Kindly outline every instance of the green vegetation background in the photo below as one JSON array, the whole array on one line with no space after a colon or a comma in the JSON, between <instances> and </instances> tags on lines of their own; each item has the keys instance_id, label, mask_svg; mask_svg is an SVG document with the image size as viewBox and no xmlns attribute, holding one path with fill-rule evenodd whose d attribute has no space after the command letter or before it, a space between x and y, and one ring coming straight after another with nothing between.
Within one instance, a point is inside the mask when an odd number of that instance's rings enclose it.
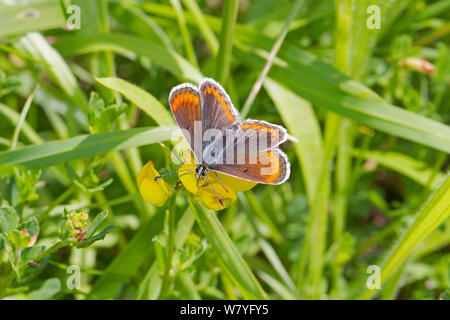
<instances>
[{"instance_id":1,"label":"green vegetation background","mask_svg":"<svg viewBox=\"0 0 450 320\"><path fill-rule=\"evenodd\" d=\"M449 65L450 1L376 0L254 0L168 0L162 1L50 0L18 1L0 1L0 298L39 299L448 299L450 280L450 180L448 176L450 141ZM170 147L174 123L166 102L171 87L186 81L197 83L204 76L216 78L226 89L243 116L284 125L299 142L283 144L292 166L291 178L281 186L260 185L238 196L238 201L222 212L210 212L182 191L160 209L142 201L135 180L141 166L151 159L161 173L174 168L159 141ZM375 289L377 271L369 266L380 266L380 289ZM80 212L89 212L89 221ZM173 186L177 179L167 179Z\"/></svg>"}]
</instances>

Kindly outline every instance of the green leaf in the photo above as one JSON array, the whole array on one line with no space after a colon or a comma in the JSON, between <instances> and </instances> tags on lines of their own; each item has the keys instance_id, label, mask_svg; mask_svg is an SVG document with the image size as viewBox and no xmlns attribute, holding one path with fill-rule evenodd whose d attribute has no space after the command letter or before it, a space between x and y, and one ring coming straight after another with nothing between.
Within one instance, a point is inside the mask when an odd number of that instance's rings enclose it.
<instances>
[{"instance_id":1,"label":"green leaf","mask_svg":"<svg viewBox=\"0 0 450 320\"><path fill-rule=\"evenodd\" d=\"M115 259L109 265L102 276L95 282L91 292L93 297L100 299L111 299L115 298L122 284L127 282L131 277L135 275L137 271L140 267L153 251L151 243L153 237L155 237L162 229L164 216L161 212L157 212L154 216L140 228L133 238Z\"/></svg>"},{"instance_id":2,"label":"green leaf","mask_svg":"<svg viewBox=\"0 0 450 320\"><path fill-rule=\"evenodd\" d=\"M350 95L346 92L318 83L316 75L304 74L305 70L300 71L293 64L280 62L272 66L269 76L300 96L308 100L313 104L330 110L380 131L410 140L446 152L450 152L450 127L444 124L398 107L393 105ZM236 53L242 60L258 70L263 67L265 60L249 48L240 47ZM338 86L343 84L345 82L338 82Z\"/></svg>"},{"instance_id":3,"label":"green leaf","mask_svg":"<svg viewBox=\"0 0 450 320\"><path fill-rule=\"evenodd\" d=\"M26 228L29 234L32 236L35 234L39 234L40 229L38 220L34 217L31 217L31 218L23 223L21 223L18 229L21 229L19 230Z\"/></svg>"},{"instance_id":4,"label":"green leaf","mask_svg":"<svg viewBox=\"0 0 450 320\"><path fill-rule=\"evenodd\" d=\"M0 233L0 249L5 249L7 245L8 241L4 234L2 233Z\"/></svg>"},{"instance_id":5,"label":"green leaf","mask_svg":"<svg viewBox=\"0 0 450 320\"><path fill-rule=\"evenodd\" d=\"M116 228L115 226L107 226L107 227L98 233L91 237L86 239L85 241L81 242L76 245L79 248L85 248L91 245L95 242L101 240L103 240L107 234Z\"/></svg>"},{"instance_id":6,"label":"green leaf","mask_svg":"<svg viewBox=\"0 0 450 320\"><path fill-rule=\"evenodd\" d=\"M311 104L293 93L269 78L264 81L264 86L272 99L288 130L288 132L299 141L293 144L300 163L301 169L306 187L309 203L313 203L317 187L318 177L320 174L323 155L322 148L322 140L320 127Z\"/></svg>"},{"instance_id":7,"label":"green leaf","mask_svg":"<svg viewBox=\"0 0 450 320\"><path fill-rule=\"evenodd\" d=\"M139 286L136 298L140 300L143 299L152 300L157 299L160 293L162 282L161 272L164 270L164 265L160 266L158 262L158 253L156 253L157 259L153 263L142 280ZM191 231L193 226L195 222L195 218L190 210L186 210L185 212L177 224L176 231L174 239L175 247L178 251L182 247ZM158 249L155 241L155 249ZM178 272L177 277L180 276Z\"/></svg>"},{"instance_id":8,"label":"green leaf","mask_svg":"<svg viewBox=\"0 0 450 320\"><path fill-rule=\"evenodd\" d=\"M14 166L19 164L28 168L48 166L75 159L89 157L105 153L158 142L167 140L171 138L174 127L159 127L157 128L136 128L127 130L96 134L92 135L83 135L59 141L54 141L34 146L28 146L17 150L0 153L0 175L10 174Z\"/></svg>"},{"instance_id":9,"label":"green leaf","mask_svg":"<svg viewBox=\"0 0 450 320\"><path fill-rule=\"evenodd\" d=\"M178 78L199 82L203 77L201 73L185 59L175 52L164 47L132 35L118 34L102 34L100 35L87 35L65 36L60 38L54 45L57 50L64 56L69 56L89 53L106 50L110 50L122 55L134 56L135 54L148 57L155 63L168 70Z\"/></svg>"},{"instance_id":10,"label":"green leaf","mask_svg":"<svg viewBox=\"0 0 450 320\"><path fill-rule=\"evenodd\" d=\"M108 215L108 212L109 211L105 210L95 216L95 218L89 223L88 228L86 235L86 239L87 237L89 239L97 230L101 223L107 219Z\"/></svg>"},{"instance_id":11,"label":"green leaf","mask_svg":"<svg viewBox=\"0 0 450 320\"><path fill-rule=\"evenodd\" d=\"M416 247L434 230L450 216L450 174L447 174L446 178L430 197L423 207L418 213L412 223L401 237L388 257L382 269L380 276L382 285L405 260ZM369 299L376 291L372 289L367 289L362 296L363 299Z\"/></svg>"},{"instance_id":12,"label":"green leaf","mask_svg":"<svg viewBox=\"0 0 450 320\"><path fill-rule=\"evenodd\" d=\"M22 261L26 262L32 260L44 251L45 247L43 246L32 246L34 247L24 248L21 255Z\"/></svg>"},{"instance_id":13,"label":"green leaf","mask_svg":"<svg viewBox=\"0 0 450 320\"><path fill-rule=\"evenodd\" d=\"M40 33L30 33L21 38L19 44L21 50L33 56L34 58L46 62L43 67L46 72L62 89L73 102L76 105L86 112L88 108L87 100L83 92L79 86L75 77L64 59L60 56L59 52L52 47Z\"/></svg>"},{"instance_id":14,"label":"green leaf","mask_svg":"<svg viewBox=\"0 0 450 320\"><path fill-rule=\"evenodd\" d=\"M420 184L432 188L436 187L444 178L444 174L436 171L429 167L427 163L410 157L401 153L385 151L374 151L352 150L351 154L357 157L373 160L385 167L393 170L410 178ZM431 177L434 179L430 181Z\"/></svg>"},{"instance_id":15,"label":"green leaf","mask_svg":"<svg viewBox=\"0 0 450 320\"><path fill-rule=\"evenodd\" d=\"M7 207L1 207L0 210L0 228L2 233L7 234L9 231L17 228L19 219L17 214L13 207L5 206Z\"/></svg>"},{"instance_id":16,"label":"green leaf","mask_svg":"<svg viewBox=\"0 0 450 320\"><path fill-rule=\"evenodd\" d=\"M28 294L31 299L36 300L47 300L51 298L61 290L61 284L59 279L57 278L49 278L51 279L46 280L39 289L32 291Z\"/></svg>"},{"instance_id":17,"label":"green leaf","mask_svg":"<svg viewBox=\"0 0 450 320\"><path fill-rule=\"evenodd\" d=\"M45 30L55 28L65 27L66 21L62 6L59 0L41 0L39 1L16 1L16 5L12 5L0 4L0 37L28 32Z\"/></svg>"},{"instance_id":18,"label":"green leaf","mask_svg":"<svg viewBox=\"0 0 450 320\"><path fill-rule=\"evenodd\" d=\"M438 298L441 300L450 300L450 289L448 289Z\"/></svg>"},{"instance_id":19,"label":"green leaf","mask_svg":"<svg viewBox=\"0 0 450 320\"><path fill-rule=\"evenodd\" d=\"M159 125L164 126L171 126L175 125L173 117L165 107L155 98L150 94L144 90L121 79L117 78L97 78L96 80L103 85L113 90L117 91L121 93L140 108L148 115L156 121Z\"/></svg>"},{"instance_id":20,"label":"green leaf","mask_svg":"<svg viewBox=\"0 0 450 320\"><path fill-rule=\"evenodd\" d=\"M233 39L234 29L238 13L239 0L229 0L224 3L223 15L222 20L223 21L221 30L219 51L218 52L216 65L217 69L216 78L222 84L226 83L227 78L230 71L231 60L232 54Z\"/></svg>"},{"instance_id":21,"label":"green leaf","mask_svg":"<svg viewBox=\"0 0 450 320\"><path fill-rule=\"evenodd\" d=\"M266 294L252 272L227 234L214 212L208 211L196 203L189 199L190 206L202 231L218 258L227 274L233 281L236 286L240 289L242 294L245 299L267 299Z\"/></svg>"}]
</instances>

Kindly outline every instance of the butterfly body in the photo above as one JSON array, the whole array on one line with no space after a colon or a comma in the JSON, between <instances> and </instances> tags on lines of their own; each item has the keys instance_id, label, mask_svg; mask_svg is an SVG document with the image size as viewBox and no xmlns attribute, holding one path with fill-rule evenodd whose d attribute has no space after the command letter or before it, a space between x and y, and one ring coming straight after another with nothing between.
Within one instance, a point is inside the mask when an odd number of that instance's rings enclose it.
<instances>
[{"instance_id":1,"label":"butterfly body","mask_svg":"<svg viewBox=\"0 0 450 320\"><path fill-rule=\"evenodd\" d=\"M195 170L196 174L196 178L199 179L202 177L206 176L208 174L209 168L207 164L200 164L196 166Z\"/></svg>"},{"instance_id":2,"label":"butterfly body","mask_svg":"<svg viewBox=\"0 0 450 320\"><path fill-rule=\"evenodd\" d=\"M230 98L221 85L212 79L206 78L200 82L198 89L194 84L186 83L175 87L170 91L169 102L173 115L177 123L193 152L197 165L195 169L197 179L207 175L209 171L213 171L239 178L259 183L274 184L281 184L289 178L290 172L290 165L286 155L277 147L287 139L287 131L281 126L258 120L250 120L242 121L238 112L233 105Z\"/></svg>"}]
</instances>

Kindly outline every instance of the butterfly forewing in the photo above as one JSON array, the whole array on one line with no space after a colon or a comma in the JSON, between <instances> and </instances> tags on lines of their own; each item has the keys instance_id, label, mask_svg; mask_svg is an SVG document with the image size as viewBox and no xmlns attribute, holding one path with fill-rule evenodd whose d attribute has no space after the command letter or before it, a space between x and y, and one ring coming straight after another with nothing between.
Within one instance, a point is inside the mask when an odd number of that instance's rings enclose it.
<instances>
[{"instance_id":1,"label":"butterfly forewing","mask_svg":"<svg viewBox=\"0 0 450 320\"><path fill-rule=\"evenodd\" d=\"M216 81L206 78L200 84L201 105L202 111L202 130L204 132L210 129L217 129L223 132L229 126L239 120L239 116L228 95L222 87Z\"/></svg>"},{"instance_id":2,"label":"butterfly forewing","mask_svg":"<svg viewBox=\"0 0 450 320\"><path fill-rule=\"evenodd\" d=\"M233 135L233 144L228 143L226 151L233 148L236 152L245 146L251 150L253 149L248 147L248 145L252 145L257 147L257 151L261 152L275 148L280 144L286 141L287 137L287 132L285 128L264 121L252 120L246 120L245 122L233 124L232 126L227 129L229 137Z\"/></svg>"},{"instance_id":3,"label":"butterfly forewing","mask_svg":"<svg viewBox=\"0 0 450 320\"><path fill-rule=\"evenodd\" d=\"M173 88L169 96L169 103L174 117L177 123L190 146L192 151L194 151L194 129L196 121L201 122L200 96L196 86L186 83ZM199 158L200 154L195 153L198 160Z\"/></svg>"}]
</instances>

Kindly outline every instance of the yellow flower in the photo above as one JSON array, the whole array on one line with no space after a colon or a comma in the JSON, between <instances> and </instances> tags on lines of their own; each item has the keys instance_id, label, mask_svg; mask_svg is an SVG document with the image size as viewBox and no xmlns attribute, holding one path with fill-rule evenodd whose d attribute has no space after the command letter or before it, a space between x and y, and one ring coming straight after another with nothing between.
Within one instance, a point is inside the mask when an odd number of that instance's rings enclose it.
<instances>
[{"instance_id":1,"label":"yellow flower","mask_svg":"<svg viewBox=\"0 0 450 320\"><path fill-rule=\"evenodd\" d=\"M157 206L161 206L165 204L169 196L170 192L170 186L161 178L155 180L155 176L159 176L159 172L156 170L152 161L149 161L140 171L137 177L137 183L140 193L144 200Z\"/></svg>"},{"instance_id":2,"label":"yellow flower","mask_svg":"<svg viewBox=\"0 0 450 320\"><path fill-rule=\"evenodd\" d=\"M180 166L178 174L183 185L187 190L195 195L197 200L199 201L208 208L216 211L224 209L237 199L236 192L246 191L254 187L256 183L219 173L217 173L220 181L217 178L216 174L210 171L207 175L210 182L208 182L202 178L198 181L197 181L195 169L196 165L191 163L192 164L183 164Z\"/></svg>"}]
</instances>

